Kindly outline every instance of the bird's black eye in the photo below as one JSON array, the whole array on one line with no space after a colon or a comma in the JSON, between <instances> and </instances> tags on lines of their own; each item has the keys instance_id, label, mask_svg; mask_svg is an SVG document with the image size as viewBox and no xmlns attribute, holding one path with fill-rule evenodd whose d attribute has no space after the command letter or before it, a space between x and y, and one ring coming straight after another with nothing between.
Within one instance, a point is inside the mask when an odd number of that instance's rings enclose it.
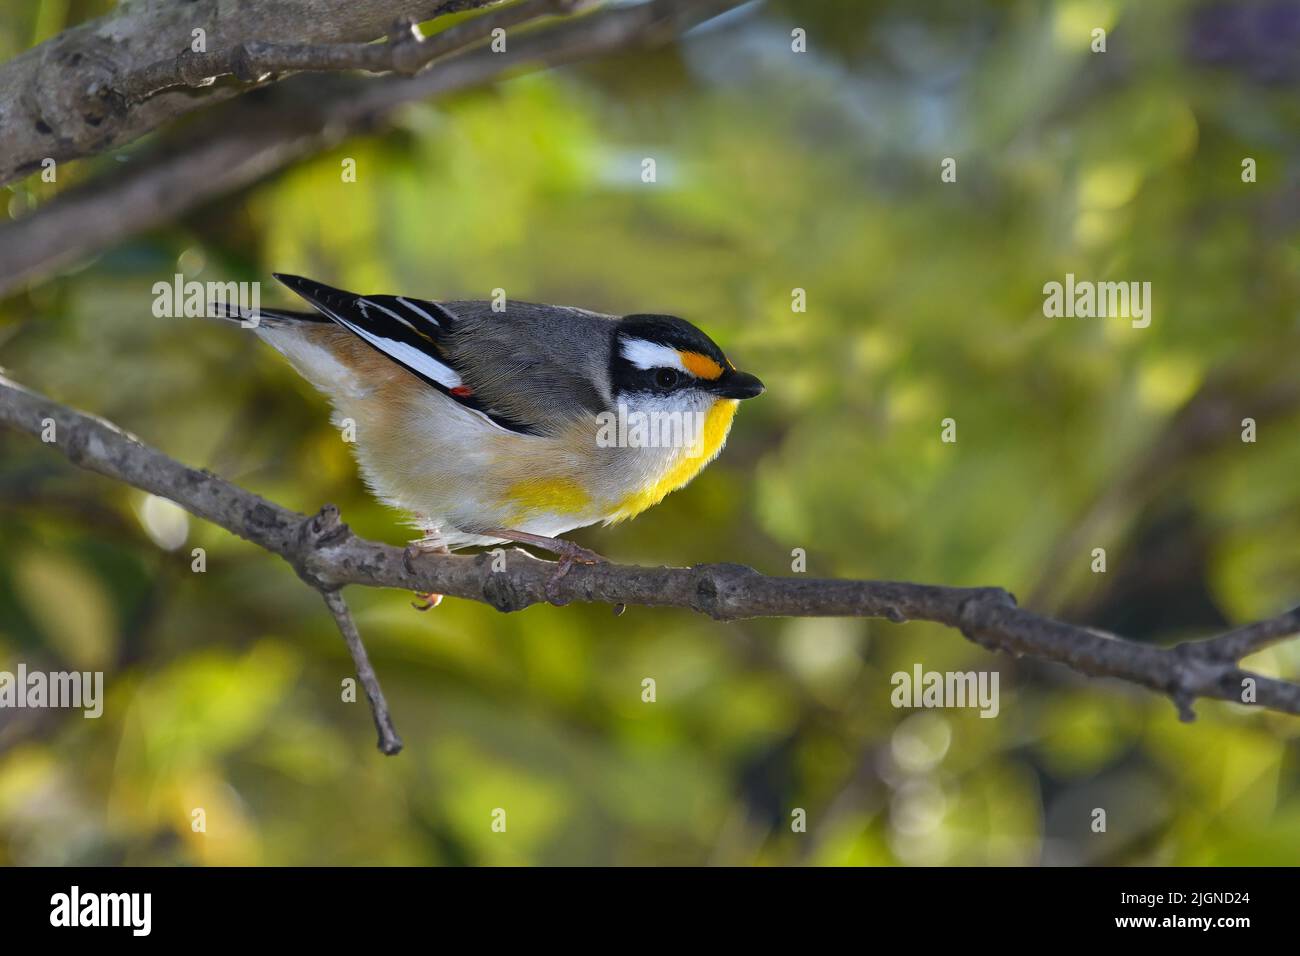
<instances>
[{"instance_id":1,"label":"bird's black eye","mask_svg":"<svg viewBox=\"0 0 1300 956\"><path fill-rule=\"evenodd\" d=\"M655 381L657 386L663 389L670 389L674 387L678 384L679 378L678 372L672 369L664 368L656 370L655 377Z\"/></svg>"}]
</instances>

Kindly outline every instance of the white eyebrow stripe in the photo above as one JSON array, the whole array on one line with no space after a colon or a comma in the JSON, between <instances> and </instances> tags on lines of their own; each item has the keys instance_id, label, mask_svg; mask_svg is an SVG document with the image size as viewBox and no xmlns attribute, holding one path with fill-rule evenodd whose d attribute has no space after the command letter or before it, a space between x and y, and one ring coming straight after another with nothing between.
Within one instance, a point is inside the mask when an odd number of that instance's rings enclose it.
<instances>
[{"instance_id":1,"label":"white eyebrow stripe","mask_svg":"<svg viewBox=\"0 0 1300 956\"><path fill-rule=\"evenodd\" d=\"M404 297L399 296L395 299L408 308L422 316L436 327L441 328L441 325L436 318L420 307L409 301Z\"/></svg>"},{"instance_id":2,"label":"white eyebrow stripe","mask_svg":"<svg viewBox=\"0 0 1300 956\"><path fill-rule=\"evenodd\" d=\"M623 357L640 369L645 370L655 368L673 368L688 374L688 370L684 367L677 349L638 338L621 339L620 350Z\"/></svg>"}]
</instances>

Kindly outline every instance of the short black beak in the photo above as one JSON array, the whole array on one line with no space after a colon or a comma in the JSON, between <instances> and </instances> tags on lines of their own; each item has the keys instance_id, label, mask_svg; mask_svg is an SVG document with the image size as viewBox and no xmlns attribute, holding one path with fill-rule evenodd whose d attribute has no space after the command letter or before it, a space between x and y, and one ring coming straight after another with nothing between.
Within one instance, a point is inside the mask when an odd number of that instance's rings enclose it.
<instances>
[{"instance_id":1,"label":"short black beak","mask_svg":"<svg viewBox=\"0 0 1300 956\"><path fill-rule=\"evenodd\" d=\"M746 399L756 397L764 392L765 387L761 381L753 375L737 371L730 371L715 383L713 391L721 397L736 399Z\"/></svg>"}]
</instances>

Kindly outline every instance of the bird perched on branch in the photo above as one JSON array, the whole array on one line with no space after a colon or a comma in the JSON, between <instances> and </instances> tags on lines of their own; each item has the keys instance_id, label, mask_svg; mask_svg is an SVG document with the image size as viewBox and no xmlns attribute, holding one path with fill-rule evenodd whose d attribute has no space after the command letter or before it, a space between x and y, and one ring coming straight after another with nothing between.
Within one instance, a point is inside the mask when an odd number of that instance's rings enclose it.
<instances>
[{"instance_id":1,"label":"bird perched on branch","mask_svg":"<svg viewBox=\"0 0 1300 956\"><path fill-rule=\"evenodd\" d=\"M362 296L298 276L275 275L315 309L308 312L220 307L223 317L243 320L333 402L335 424L354 426L356 456L368 486L383 502L411 513L422 535L408 547L407 555L510 542L534 545L560 556L556 580L575 562L597 563L601 556L556 536L599 522L610 524L635 516L694 478L722 449L740 400L759 395L765 388L755 376L737 370L711 338L680 317L644 314L617 317L569 307L513 302L497 312L488 301L436 302L394 295ZM439 595L422 595L424 610L438 603Z\"/></svg>"}]
</instances>

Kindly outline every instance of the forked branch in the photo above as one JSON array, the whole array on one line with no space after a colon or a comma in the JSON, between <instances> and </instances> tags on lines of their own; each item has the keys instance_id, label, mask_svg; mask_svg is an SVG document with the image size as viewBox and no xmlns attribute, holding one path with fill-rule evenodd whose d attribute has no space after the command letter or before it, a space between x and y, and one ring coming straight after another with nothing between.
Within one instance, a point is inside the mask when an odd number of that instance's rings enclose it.
<instances>
[{"instance_id":1,"label":"forked branch","mask_svg":"<svg viewBox=\"0 0 1300 956\"><path fill-rule=\"evenodd\" d=\"M575 566L550 592L558 604L576 601L690 609L721 620L761 617L844 616L930 621L951 627L985 648L1063 664L1085 675L1117 678L1171 696L1184 720L1193 720L1192 703L1199 698L1220 699L1300 716L1300 685L1255 674L1240 667L1241 658L1300 632L1300 607L1214 637L1169 648L1144 644L1026 611L1003 588L964 588L904 582L774 577L734 563L678 568L602 564ZM426 555L407 561L401 548L362 539L352 533L332 505L309 517L280 506L207 472L185 466L102 420L66 407L0 377L0 423L35 436L54 435L53 445L74 464L163 497L285 559L306 582L323 594L349 646L370 701L385 754L401 748L382 694L339 589L349 584L437 593L484 602L504 612L544 602L554 565L513 549L502 563L487 555Z\"/></svg>"}]
</instances>

